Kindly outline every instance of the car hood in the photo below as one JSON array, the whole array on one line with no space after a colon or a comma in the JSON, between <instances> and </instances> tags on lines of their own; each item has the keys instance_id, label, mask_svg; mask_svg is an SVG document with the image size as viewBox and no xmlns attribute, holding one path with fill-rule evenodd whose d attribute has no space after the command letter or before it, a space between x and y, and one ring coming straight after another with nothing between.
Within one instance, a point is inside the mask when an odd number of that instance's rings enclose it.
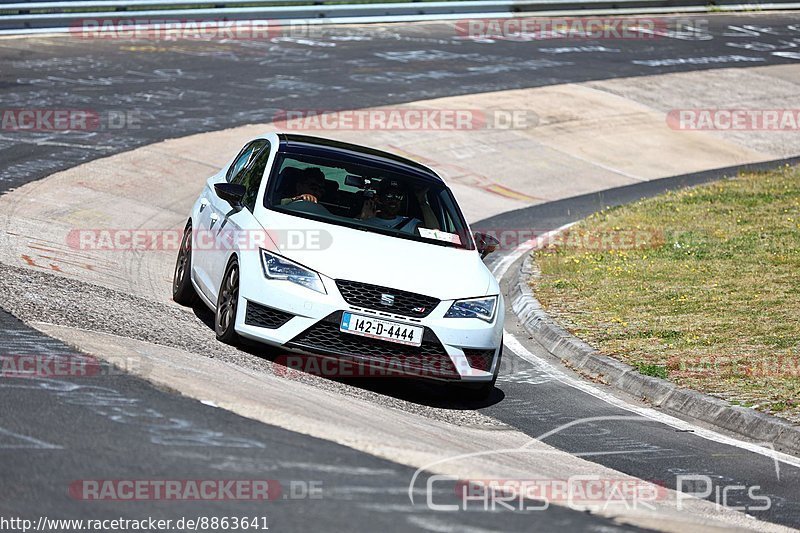
<instances>
[{"instance_id":1,"label":"car hood","mask_svg":"<svg viewBox=\"0 0 800 533\"><path fill-rule=\"evenodd\" d=\"M269 210L262 218L262 223L277 245L280 254L330 278L357 281L427 295L443 300L448 300L480 296L497 293L496 282L477 252L394 237L316 221ZM319 237L319 246L299 244L315 236Z\"/></svg>"}]
</instances>

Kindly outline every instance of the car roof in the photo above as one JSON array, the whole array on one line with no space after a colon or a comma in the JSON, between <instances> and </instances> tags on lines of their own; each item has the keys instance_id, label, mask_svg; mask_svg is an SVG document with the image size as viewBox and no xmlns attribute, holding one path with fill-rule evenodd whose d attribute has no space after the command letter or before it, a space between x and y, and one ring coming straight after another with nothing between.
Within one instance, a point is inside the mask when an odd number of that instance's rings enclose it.
<instances>
[{"instance_id":1,"label":"car roof","mask_svg":"<svg viewBox=\"0 0 800 533\"><path fill-rule=\"evenodd\" d=\"M279 152L288 153L296 153L327 157L334 156L339 159L356 163L368 163L394 170L413 174L431 180L443 183L442 179L430 168L417 162L395 154L359 145L315 136L285 133L277 133L280 143Z\"/></svg>"}]
</instances>

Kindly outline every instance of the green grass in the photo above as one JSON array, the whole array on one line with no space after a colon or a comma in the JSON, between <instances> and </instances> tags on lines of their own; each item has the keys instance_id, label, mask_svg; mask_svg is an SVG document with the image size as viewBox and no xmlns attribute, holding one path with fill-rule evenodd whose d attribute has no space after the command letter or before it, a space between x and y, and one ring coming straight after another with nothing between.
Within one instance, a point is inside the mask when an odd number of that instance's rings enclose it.
<instances>
[{"instance_id":1,"label":"green grass","mask_svg":"<svg viewBox=\"0 0 800 533\"><path fill-rule=\"evenodd\" d=\"M637 363L637 370L643 375L665 379L668 377L668 372L665 366L655 365L651 364Z\"/></svg>"},{"instance_id":2,"label":"green grass","mask_svg":"<svg viewBox=\"0 0 800 533\"><path fill-rule=\"evenodd\" d=\"M557 320L605 354L623 360L648 375L670 379L676 383L800 422L800 167L786 167L773 172L749 174L703 186L682 190L595 214L571 229L567 236L534 254L541 273L531 281L538 299ZM633 234L640 236L634 240L619 237Z\"/></svg>"}]
</instances>

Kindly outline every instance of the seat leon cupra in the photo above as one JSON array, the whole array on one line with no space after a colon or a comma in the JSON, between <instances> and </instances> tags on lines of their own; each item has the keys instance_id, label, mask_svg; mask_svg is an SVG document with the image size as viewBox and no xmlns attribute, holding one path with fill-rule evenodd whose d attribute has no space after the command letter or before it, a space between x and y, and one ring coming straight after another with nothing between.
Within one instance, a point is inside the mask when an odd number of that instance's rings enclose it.
<instances>
[{"instance_id":1,"label":"seat leon cupra","mask_svg":"<svg viewBox=\"0 0 800 533\"><path fill-rule=\"evenodd\" d=\"M489 234L472 234L450 189L433 170L406 158L362 146L298 134L269 133L248 142L231 162L207 181L187 220L174 273L173 299L187 306L199 300L214 311L217 339L232 344L243 338L282 348L288 353L339 363L347 361L397 374L455 384L450 389L470 399L486 397L494 387L501 360L504 307L498 283L482 260L498 243Z\"/></svg>"}]
</instances>

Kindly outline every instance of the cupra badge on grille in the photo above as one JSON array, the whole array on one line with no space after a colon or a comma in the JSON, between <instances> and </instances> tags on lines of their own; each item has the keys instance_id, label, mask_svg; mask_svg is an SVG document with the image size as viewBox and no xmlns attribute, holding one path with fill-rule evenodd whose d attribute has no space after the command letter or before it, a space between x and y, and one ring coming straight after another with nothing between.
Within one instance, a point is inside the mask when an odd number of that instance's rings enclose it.
<instances>
[{"instance_id":1,"label":"cupra badge on grille","mask_svg":"<svg viewBox=\"0 0 800 533\"><path fill-rule=\"evenodd\" d=\"M394 295L388 294L381 294L380 301L381 304L387 306L393 306L395 298Z\"/></svg>"}]
</instances>

